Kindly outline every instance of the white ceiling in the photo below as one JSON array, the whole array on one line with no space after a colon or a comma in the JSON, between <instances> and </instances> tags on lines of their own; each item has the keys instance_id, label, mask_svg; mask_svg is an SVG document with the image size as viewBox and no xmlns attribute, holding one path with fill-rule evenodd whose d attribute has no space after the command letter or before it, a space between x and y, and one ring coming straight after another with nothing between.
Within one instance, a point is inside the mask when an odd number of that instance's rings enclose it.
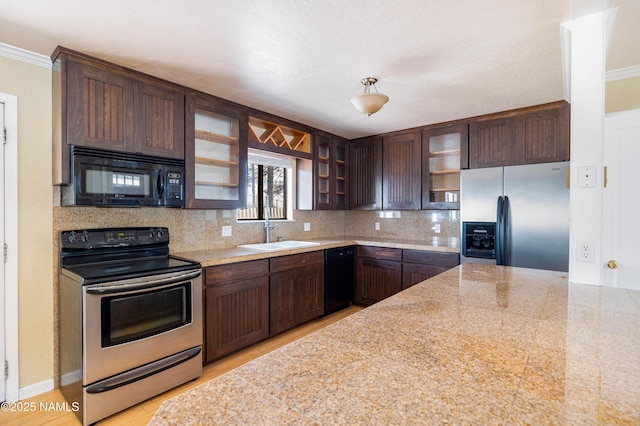
<instances>
[{"instance_id":1,"label":"white ceiling","mask_svg":"<svg viewBox=\"0 0 640 426\"><path fill-rule=\"evenodd\" d=\"M58 44L66 47L349 138L376 134L564 99L561 24L571 19L571 0L225 0L101 0L22 0L5 2L0 13L0 42L49 56ZM609 68L621 68L640 64L640 25L640 0L608 0L619 9L608 61ZM363 89L360 80L368 76L378 77L377 89L391 98L380 112L370 117L358 113L348 100ZM622 31L623 24L633 29Z\"/></svg>"}]
</instances>

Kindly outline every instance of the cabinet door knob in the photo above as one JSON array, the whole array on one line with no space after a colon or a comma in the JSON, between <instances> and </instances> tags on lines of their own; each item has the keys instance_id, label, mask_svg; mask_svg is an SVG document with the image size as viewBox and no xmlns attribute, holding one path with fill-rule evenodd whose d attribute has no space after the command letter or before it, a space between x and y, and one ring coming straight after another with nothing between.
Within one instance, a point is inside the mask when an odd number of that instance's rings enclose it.
<instances>
[{"instance_id":1,"label":"cabinet door knob","mask_svg":"<svg viewBox=\"0 0 640 426\"><path fill-rule=\"evenodd\" d=\"M608 268L612 269L616 269L618 266L618 265L616 260L610 260L607 264Z\"/></svg>"}]
</instances>

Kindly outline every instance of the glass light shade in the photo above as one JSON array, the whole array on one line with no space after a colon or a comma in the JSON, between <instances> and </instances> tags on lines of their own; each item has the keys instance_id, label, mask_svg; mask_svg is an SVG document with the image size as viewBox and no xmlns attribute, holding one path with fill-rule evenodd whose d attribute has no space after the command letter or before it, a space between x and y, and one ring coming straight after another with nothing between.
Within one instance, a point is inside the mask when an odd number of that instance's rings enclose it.
<instances>
[{"instance_id":1,"label":"glass light shade","mask_svg":"<svg viewBox=\"0 0 640 426\"><path fill-rule=\"evenodd\" d=\"M386 95L378 93L363 93L354 96L351 98L351 102L355 107L358 111L369 116L379 111L383 106L390 99Z\"/></svg>"}]
</instances>

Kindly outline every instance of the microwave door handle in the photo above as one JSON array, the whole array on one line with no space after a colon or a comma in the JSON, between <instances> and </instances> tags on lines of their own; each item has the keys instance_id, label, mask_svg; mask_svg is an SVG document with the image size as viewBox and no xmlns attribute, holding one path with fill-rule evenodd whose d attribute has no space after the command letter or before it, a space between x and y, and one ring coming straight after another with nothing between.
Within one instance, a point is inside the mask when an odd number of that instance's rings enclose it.
<instances>
[{"instance_id":1,"label":"microwave door handle","mask_svg":"<svg viewBox=\"0 0 640 426\"><path fill-rule=\"evenodd\" d=\"M165 188L164 179L164 170L160 170L158 174L158 175L156 183L159 201L163 199L164 190Z\"/></svg>"}]
</instances>

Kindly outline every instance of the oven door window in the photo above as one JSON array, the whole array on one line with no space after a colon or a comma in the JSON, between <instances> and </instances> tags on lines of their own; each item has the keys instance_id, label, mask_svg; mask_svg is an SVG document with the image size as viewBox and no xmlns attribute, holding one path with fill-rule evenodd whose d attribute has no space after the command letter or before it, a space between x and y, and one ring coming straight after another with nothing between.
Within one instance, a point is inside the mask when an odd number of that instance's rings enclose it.
<instances>
[{"instance_id":1,"label":"oven door window","mask_svg":"<svg viewBox=\"0 0 640 426\"><path fill-rule=\"evenodd\" d=\"M103 297L101 301L102 321L102 347L108 347L144 338L175 329L191 322L191 283L184 283L177 286L128 295L121 295L110 297Z\"/></svg>"}]
</instances>

